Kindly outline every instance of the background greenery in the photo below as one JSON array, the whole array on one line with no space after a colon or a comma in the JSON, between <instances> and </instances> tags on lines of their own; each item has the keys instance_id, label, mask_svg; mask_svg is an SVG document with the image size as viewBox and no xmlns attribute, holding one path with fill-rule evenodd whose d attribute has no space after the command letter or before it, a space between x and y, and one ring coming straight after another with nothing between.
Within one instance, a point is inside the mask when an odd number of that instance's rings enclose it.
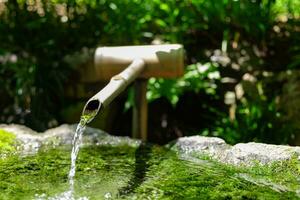
<instances>
[{"instance_id":1,"label":"background greenery","mask_svg":"<svg viewBox=\"0 0 300 200\"><path fill-rule=\"evenodd\" d=\"M253 141L300 144L299 124L300 104L300 78L298 70L300 63L300 1L296 0L166 0L22 0L1 0L0 5L0 111L0 121L6 123L21 123L40 131L64 122L60 110L70 103L65 92L65 86L76 80L77 65L76 60L81 53L92 51L95 47L105 45L124 45L162 43L181 43L185 46L187 67L184 76L176 80L150 79L148 95L150 110L149 126L153 136L150 140L163 142L180 136L197 134L219 136L231 143ZM130 94L123 115L127 116L130 111Z\"/></svg>"}]
</instances>

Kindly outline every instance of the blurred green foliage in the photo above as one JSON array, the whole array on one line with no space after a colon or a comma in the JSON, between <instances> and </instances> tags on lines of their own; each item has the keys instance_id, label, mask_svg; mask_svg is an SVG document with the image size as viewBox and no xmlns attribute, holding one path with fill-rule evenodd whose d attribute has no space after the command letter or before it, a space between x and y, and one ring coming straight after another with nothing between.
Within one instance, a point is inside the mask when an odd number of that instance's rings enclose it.
<instances>
[{"instance_id":1,"label":"blurred green foliage","mask_svg":"<svg viewBox=\"0 0 300 200\"><path fill-rule=\"evenodd\" d=\"M0 78L1 112L0 121L8 123L15 122L25 124L37 130L42 130L62 122L59 112L65 105L64 87L70 80L70 75L74 73L76 65L69 60L75 60L78 54L102 45L123 45L161 43L181 43L185 46L187 67L184 76L176 80L150 79L147 96L150 101L160 97L167 97L175 108L182 96L187 92L209 96L224 104L220 108L210 104L210 101L193 103L207 105L217 117L198 129L197 133L218 135L231 142L255 140L285 143L291 138L293 128L282 134L281 113L275 100L280 94L281 83L274 81L268 81L274 74L288 70L295 70L299 68L299 28L300 6L297 0L189 0L67 0L11 0L0 2ZM256 93L251 97L251 91L242 87L245 95L238 97L235 88L245 80L255 87L260 85L265 94ZM224 105L227 90L235 93L234 102ZM229 116L227 110L232 106L236 108L233 118ZM206 116L212 113L197 113ZM253 99L264 99L259 101Z\"/></svg>"},{"instance_id":2,"label":"blurred green foliage","mask_svg":"<svg viewBox=\"0 0 300 200\"><path fill-rule=\"evenodd\" d=\"M208 62L202 65L201 63L192 64L186 67L185 74L181 77L176 79L168 80L160 78L150 78L148 86L147 99L150 101L161 97L165 97L171 102L174 107L178 101L180 96L185 92L189 92L189 91L197 93L201 90L204 90L206 94L212 96L216 95L217 84L220 79L220 74L217 68L217 64Z\"/></svg>"}]
</instances>

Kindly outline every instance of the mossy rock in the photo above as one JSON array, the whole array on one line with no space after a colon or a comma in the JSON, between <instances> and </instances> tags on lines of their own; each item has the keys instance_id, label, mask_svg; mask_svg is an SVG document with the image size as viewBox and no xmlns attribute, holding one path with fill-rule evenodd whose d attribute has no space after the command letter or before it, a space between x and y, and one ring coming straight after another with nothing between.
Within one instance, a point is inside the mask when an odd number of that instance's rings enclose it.
<instances>
[{"instance_id":1,"label":"mossy rock","mask_svg":"<svg viewBox=\"0 0 300 200\"><path fill-rule=\"evenodd\" d=\"M16 136L14 134L1 129L0 130L0 157L6 156L5 155L16 151Z\"/></svg>"},{"instance_id":2,"label":"mossy rock","mask_svg":"<svg viewBox=\"0 0 300 200\"><path fill-rule=\"evenodd\" d=\"M249 167L228 165L208 158L195 158L182 156L173 151L163 147L154 145L142 145L135 147L124 145L113 146L109 145L92 145L81 148L76 162L75 191L74 199L118 199L127 200L154 199L161 200L186 199L191 200L224 199L242 200L246 199L271 200L296 200L300 199L299 180L300 175L299 162L296 157L286 161L276 162L269 166L258 165ZM67 199L65 195L69 190L69 183L67 178L70 167L70 147L61 146L53 149L43 149L31 156L10 156L0 162L0 199L44 199ZM110 196L112 198L104 198Z\"/></svg>"}]
</instances>

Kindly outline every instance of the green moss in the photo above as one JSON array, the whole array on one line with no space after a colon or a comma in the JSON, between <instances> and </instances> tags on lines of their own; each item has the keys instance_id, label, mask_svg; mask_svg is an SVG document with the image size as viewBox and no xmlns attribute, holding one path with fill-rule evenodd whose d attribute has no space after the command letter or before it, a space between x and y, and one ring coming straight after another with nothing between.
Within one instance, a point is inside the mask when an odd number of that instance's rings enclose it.
<instances>
[{"instance_id":1,"label":"green moss","mask_svg":"<svg viewBox=\"0 0 300 200\"><path fill-rule=\"evenodd\" d=\"M294 158L288 161L276 162L269 166L264 166L258 165L251 167L239 167L223 164L216 161L210 160L206 158L202 159L193 158L191 162L189 158L181 159L173 152L166 152L166 155L158 157L153 156L151 162L153 162L148 172L144 182L130 195L125 199L144 199L148 198L153 199L300 199L299 189L300 181L300 174L299 169L300 163L298 159Z\"/></svg>"},{"instance_id":2,"label":"green moss","mask_svg":"<svg viewBox=\"0 0 300 200\"><path fill-rule=\"evenodd\" d=\"M13 152L16 150L15 143L16 145L16 136L14 134L1 129L0 130L0 158L1 156L1 155Z\"/></svg>"},{"instance_id":3,"label":"green moss","mask_svg":"<svg viewBox=\"0 0 300 200\"><path fill-rule=\"evenodd\" d=\"M77 162L77 169L75 179L75 189L77 197L87 196L91 199L104 199L104 194L110 192L114 199L273 199L300 199L296 192L299 188L300 173L299 168L299 162L296 157L288 161L274 163L270 166L238 167L222 164L207 158L203 159L194 158L179 158L176 153L165 148L154 146L142 146L136 149L128 146L91 146L81 149ZM0 199L33 199L36 194L45 194L50 198L69 189L67 177L70 166L70 147L40 151L37 155L24 157L12 156L0 161Z\"/></svg>"},{"instance_id":4,"label":"green moss","mask_svg":"<svg viewBox=\"0 0 300 200\"><path fill-rule=\"evenodd\" d=\"M35 155L31 156L21 157L14 155L0 161L0 199L32 199L36 195L45 194L48 196L54 196L68 190L69 188L67 176L70 168L70 156L71 148L65 146L64 148L54 149L46 151L42 151ZM130 177L132 169L130 166L134 164L134 149L126 146L114 147L91 147L81 149L77 163L77 167L75 179L75 188L78 195L85 195L90 196L94 199L101 199L106 192L111 192L115 194L118 192L118 187L124 186Z\"/></svg>"}]
</instances>

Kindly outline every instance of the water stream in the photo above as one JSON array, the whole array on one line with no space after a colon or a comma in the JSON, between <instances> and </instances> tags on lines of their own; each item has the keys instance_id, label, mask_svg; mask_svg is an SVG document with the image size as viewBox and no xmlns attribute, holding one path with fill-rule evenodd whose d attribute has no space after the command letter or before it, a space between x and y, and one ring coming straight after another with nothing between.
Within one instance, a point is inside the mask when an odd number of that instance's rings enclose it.
<instances>
[{"instance_id":1,"label":"water stream","mask_svg":"<svg viewBox=\"0 0 300 200\"><path fill-rule=\"evenodd\" d=\"M71 160L71 165L68 177L70 186L70 190L67 193L68 198L66 199L73 199L74 193L74 179L76 171L76 162L80 147L82 140L82 135L84 132L86 128L87 123L89 123L94 118L97 113L98 112L91 112L91 113L84 115L81 116L79 124L77 126L73 139L72 143Z\"/></svg>"},{"instance_id":2,"label":"water stream","mask_svg":"<svg viewBox=\"0 0 300 200\"><path fill-rule=\"evenodd\" d=\"M80 147L81 142L82 138L82 135L86 127L87 120L86 122L85 118L81 118L80 122L77 126L76 131L73 138L72 148L71 155L71 165L68 177L69 178L70 190L73 194L74 190L74 178L76 171L76 161Z\"/></svg>"}]
</instances>

